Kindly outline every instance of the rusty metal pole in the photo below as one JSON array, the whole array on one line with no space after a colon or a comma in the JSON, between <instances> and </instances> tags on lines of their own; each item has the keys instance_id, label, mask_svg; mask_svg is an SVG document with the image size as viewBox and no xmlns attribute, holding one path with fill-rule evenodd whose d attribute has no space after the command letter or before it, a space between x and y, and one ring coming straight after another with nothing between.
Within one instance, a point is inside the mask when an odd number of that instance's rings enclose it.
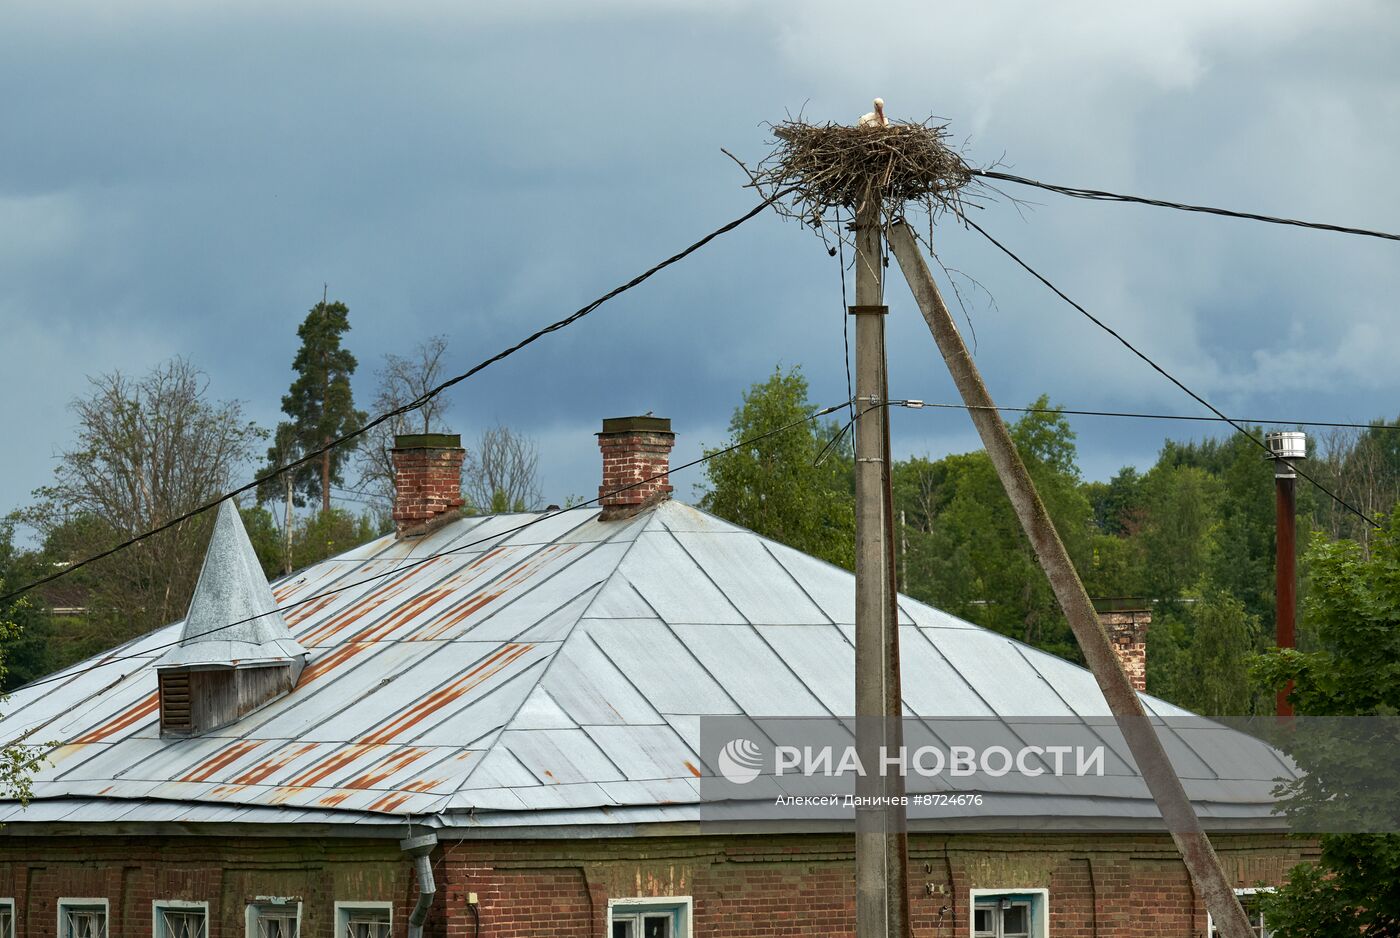
<instances>
[{"instance_id":1,"label":"rusty metal pole","mask_svg":"<svg viewBox=\"0 0 1400 938\"><path fill-rule=\"evenodd\" d=\"M1112 645L1028 473L943 300L911 230L901 222L891 226L890 244L1002 483L1082 651L1186 865L1197 893L1201 896L1220 933L1227 938L1251 938L1254 933L1213 848L1201 825L1137 694L1113 650Z\"/></svg>"},{"instance_id":2,"label":"rusty metal pole","mask_svg":"<svg viewBox=\"0 0 1400 938\"><path fill-rule=\"evenodd\" d=\"M856 505L855 695L857 752L865 771L856 784L856 938L906 938L908 933L906 811L890 799L903 793L903 778L890 778L880 770L885 753L897 753L902 745L896 600L894 577L893 518L890 479L886 362L880 203L871 193L857 211L854 229L856 244L856 297L849 313L855 317L856 372L855 471Z\"/></svg>"},{"instance_id":3,"label":"rusty metal pole","mask_svg":"<svg viewBox=\"0 0 1400 938\"><path fill-rule=\"evenodd\" d=\"M1275 462L1276 527L1276 640L1279 648L1295 648L1296 584L1296 474L1290 462L1278 458ZM1290 682L1277 692L1276 711L1278 716L1293 716L1293 710L1288 698L1294 685Z\"/></svg>"}]
</instances>

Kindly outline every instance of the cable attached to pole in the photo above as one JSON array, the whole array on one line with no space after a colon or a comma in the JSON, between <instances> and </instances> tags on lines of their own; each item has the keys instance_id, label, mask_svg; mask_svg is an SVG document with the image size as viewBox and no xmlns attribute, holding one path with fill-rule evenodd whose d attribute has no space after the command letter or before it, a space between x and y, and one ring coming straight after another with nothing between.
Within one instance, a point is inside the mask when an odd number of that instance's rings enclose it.
<instances>
[{"instance_id":1,"label":"cable attached to pole","mask_svg":"<svg viewBox=\"0 0 1400 938\"><path fill-rule=\"evenodd\" d=\"M1400 234L1340 225L1287 218L1215 207L1189 204L1093 189L1066 186L1043 182L1025 177L996 171L972 169L973 174L985 178L1038 188L1075 198L1090 200L1131 203L1254 221L1391 240L1400 242Z\"/></svg>"},{"instance_id":2,"label":"cable attached to pole","mask_svg":"<svg viewBox=\"0 0 1400 938\"><path fill-rule=\"evenodd\" d=\"M1177 387L1258 446L1272 459L1276 456L1266 443L1258 438L1239 422L1229 417L1158 364L1114 329L1067 295L974 221L964 215L961 219L1058 296ZM1334 501L1373 527L1380 528L1380 524L1362 511L1346 501L1294 464L1286 460L1280 460Z\"/></svg>"}]
</instances>

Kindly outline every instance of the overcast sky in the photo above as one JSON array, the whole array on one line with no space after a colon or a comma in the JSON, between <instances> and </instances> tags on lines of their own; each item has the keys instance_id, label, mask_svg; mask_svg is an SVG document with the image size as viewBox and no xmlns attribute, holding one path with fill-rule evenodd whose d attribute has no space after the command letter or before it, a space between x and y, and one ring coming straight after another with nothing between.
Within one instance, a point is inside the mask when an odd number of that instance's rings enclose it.
<instances>
[{"instance_id":1,"label":"overcast sky","mask_svg":"<svg viewBox=\"0 0 1400 938\"><path fill-rule=\"evenodd\" d=\"M0 23L0 400L0 514L25 503L74 432L67 404L98 372L139 372L181 354L208 373L214 397L243 400L250 416L271 427L290 379L296 326L323 289L350 306L358 402L368 405L382 355L444 333L454 373L615 286L755 203L720 146L752 159L765 152L765 122L802 109L811 119L853 121L880 94L894 118L945 117L970 159L1041 179L1391 230L1399 230L1400 5L1378 2L997 3L651 2L195 4L133 0L124 3L7 3ZM1400 245L1380 241L1022 192L1031 209L994 205L977 216L989 231L1219 406L1242 417L1358 420L1399 413ZM538 439L546 500L597 493L596 430L602 417L649 411L674 418L680 459L719 442L742 390L778 364L803 366L818 404L845 398L839 269L813 236L764 215L588 318L451 391L452 428L470 436L500 420ZM1063 406L1200 413L1200 408L973 235L948 227L938 246L945 262L985 285L996 301L973 305L978 362L999 402L1022 405L1044 392ZM951 384L904 286L890 287L892 395L953 400ZM1200 436L1200 426L1086 418L1075 420L1085 475L1104 479L1123 464L1150 465L1165 435ZM896 450L937 456L974 445L965 413L896 412ZM700 474L673 480L685 498Z\"/></svg>"}]
</instances>

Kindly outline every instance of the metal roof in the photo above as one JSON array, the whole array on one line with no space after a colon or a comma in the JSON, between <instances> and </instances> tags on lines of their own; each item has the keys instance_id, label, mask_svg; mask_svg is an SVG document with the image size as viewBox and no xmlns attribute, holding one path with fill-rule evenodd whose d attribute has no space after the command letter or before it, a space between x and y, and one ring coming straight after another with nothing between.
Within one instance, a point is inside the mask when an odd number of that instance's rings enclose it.
<instances>
[{"instance_id":1,"label":"metal roof","mask_svg":"<svg viewBox=\"0 0 1400 938\"><path fill-rule=\"evenodd\" d=\"M628 519L602 522L592 510L461 519L419 539L382 538L275 583L272 590L290 631L310 655L294 692L222 729L193 738L159 737L155 663L187 624L175 623L66 671L61 679L13 692L0 727L3 742L55 743L27 811L0 804L7 825L81 817L86 804L129 822L185 820L377 823L409 814L446 827L496 830L695 821L701 778L716 775L698 740L701 716L848 716L853 708L853 577L848 573L673 500ZM903 690L907 714L928 717L1108 716L1107 705L1087 670L901 596ZM1184 729L1169 733L1168 746L1201 815L1277 828L1269 816L1271 776L1292 774L1282 761L1265 773L1232 764L1233 748ZM1151 816L1151 800L1124 753L1110 760L1110 797L1076 795L1052 779L1006 782L1006 814L1022 818ZM1164 717L1189 715L1164 701L1146 698L1150 710Z\"/></svg>"},{"instance_id":2,"label":"metal roof","mask_svg":"<svg viewBox=\"0 0 1400 938\"><path fill-rule=\"evenodd\" d=\"M181 633L180 643L166 652L159 666L234 665L288 660L306 655L306 650L291 638L232 498L220 504L201 571Z\"/></svg>"}]
</instances>

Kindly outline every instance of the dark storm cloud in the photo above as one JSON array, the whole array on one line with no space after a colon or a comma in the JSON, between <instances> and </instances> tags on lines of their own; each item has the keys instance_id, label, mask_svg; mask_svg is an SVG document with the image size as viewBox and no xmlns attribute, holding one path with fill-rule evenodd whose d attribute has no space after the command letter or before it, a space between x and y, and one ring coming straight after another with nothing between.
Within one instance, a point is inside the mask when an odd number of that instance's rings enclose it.
<instances>
[{"instance_id":1,"label":"dark storm cloud","mask_svg":"<svg viewBox=\"0 0 1400 938\"><path fill-rule=\"evenodd\" d=\"M0 334L4 334L1 507L21 505L72 433L64 405L94 372L141 369L182 353L209 372L214 394L243 400L262 423L275 423L300 320L325 283L350 306L362 404L370 399L378 359L438 332L450 337L452 367L461 369L589 300L753 204L719 145L753 157L763 150L762 122L803 106L816 119L854 119L878 92L896 116L947 115L977 162L1004 157L1026 175L1379 227L1400 227L1400 192L1384 174L1400 136L1395 40L1399 15L1381 4L1349 4L1347 17L1320 3L1177 4L1153 12L1124 4L1012 4L950 10L925 3L869 5L856 16L846 4L520 4L481 14L468 5L240 4L205 10L140 0L123 5L12 5L0 30L0 81L9 91L0 138ZM983 223L1078 299L1114 322L1189 383L1246 416L1364 418L1397 412L1395 246L1018 192L1039 206L989 208ZM467 434L500 419L540 438L549 500L596 489L591 433L601 416L651 409L675 418L684 457L718 441L741 389L779 364L803 364L822 403L844 397L838 268L812 237L766 217L454 392L452 421ZM938 245L945 260L991 290L971 307L981 364L1000 399L1022 404L1044 391L1067 406L1193 410L1174 390L969 234L949 228ZM894 394L948 400L952 391L902 287L891 286ZM1153 457L1162 426L1078 421L1085 467L1092 476ZM962 414L900 415L900 450L940 452L973 444Z\"/></svg>"}]
</instances>

